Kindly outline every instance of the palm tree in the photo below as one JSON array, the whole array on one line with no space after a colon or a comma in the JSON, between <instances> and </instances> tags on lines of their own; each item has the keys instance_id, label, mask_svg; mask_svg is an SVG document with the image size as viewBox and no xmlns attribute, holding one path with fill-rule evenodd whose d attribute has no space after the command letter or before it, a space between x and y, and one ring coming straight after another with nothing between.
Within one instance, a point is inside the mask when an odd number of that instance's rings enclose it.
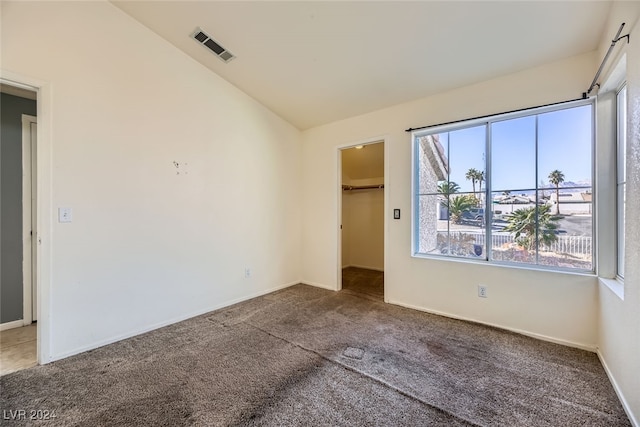
<instances>
[{"instance_id":1,"label":"palm tree","mask_svg":"<svg viewBox=\"0 0 640 427\"><path fill-rule=\"evenodd\" d=\"M465 176L466 179L472 181L473 190L474 196L476 192L475 188L476 182L479 172L478 170L474 168L470 168L467 172Z\"/></svg>"},{"instance_id":2,"label":"palm tree","mask_svg":"<svg viewBox=\"0 0 640 427\"><path fill-rule=\"evenodd\" d=\"M439 184L438 185L438 193L445 195L456 193L460 190L460 188L458 184L452 181L444 181Z\"/></svg>"},{"instance_id":3,"label":"palm tree","mask_svg":"<svg viewBox=\"0 0 640 427\"><path fill-rule=\"evenodd\" d=\"M471 195L458 195L450 198L448 207L451 220L455 223L459 223L461 220L463 212L467 211L476 206L476 201L475 196Z\"/></svg>"},{"instance_id":4,"label":"palm tree","mask_svg":"<svg viewBox=\"0 0 640 427\"><path fill-rule=\"evenodd\" d=\"M536 206L518 209L507 216L508 225L502 230L515 233L516 242L521 246L529 250L538 248L542 244L548 246L557 240L556 232L558 227L557 222L559 218L550 214L550 205L539 205L536 213Z\"/></svg>"},{"instance_id":5,"label":"palm tree","mask_svg":"<svg viewBox=\"0 0 640 427\"><path fill-rule=\"evenodd\" d=\"M458 184L452 181L442 181L438 186L438 193L442 194L444 198L441 198L441 205L448 210L449 206L450 194L457 193L460 189Z\"/></svg>"},{"instance_id":6,"label":"palm tree","mask_svg":"<svg viewBox=\"0 0 640 427\"><path fill-rule=\"evenodd\" d=\"M476 199L477 204L481 203L481 199L476 196L476 182L479 183L479 192L483 191L482 190L482 183L484 180L484 171L480 171L474 168L470 168L466 173L465 178L472 181L473 190L473 194Z\"/></svg>"},{"instance_id":7,"label":"palm tree","mask_svg":"<svg viewBox=\"0 0 640 427\"><path fill-rule=\"evenodd\" d=\"M560 183L564 182L565 178L563 173L559 170L555 170L550 173L548 177L551 184L555 185L556 189L556 203L557 209L556 214L558 215L560 214L559 205L559 187Z\"/></svg>"}]
</instances>

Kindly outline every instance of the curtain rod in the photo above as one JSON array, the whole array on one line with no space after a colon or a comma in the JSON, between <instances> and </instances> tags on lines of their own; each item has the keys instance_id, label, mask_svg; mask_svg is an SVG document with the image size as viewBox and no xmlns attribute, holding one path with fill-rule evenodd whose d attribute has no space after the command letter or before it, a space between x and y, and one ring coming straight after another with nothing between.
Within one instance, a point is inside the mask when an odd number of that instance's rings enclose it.
<instances>
[{"instance_id":1,"label":"curtain rod","mask_svg":"<svg viewBox=\"0 0 640 427\"><path fill-rule=\"evenodd\" d=\"M583 93L583 99L586 99L596 85L600 89L600 85L597 81L608 59L610 54L617 42L626 37L628 44L630 41L630 33L624 36L620 36L621 33L625 25L624 21L620 26L605 55L596 73L592 82L587 91Z\"/></svg>"},{"instance_id":2,"label":"curtain rod","mask_svg":"<svg viewBox=\"0 0 640 427\"><path fill-rule=\"evenodd\" d=\"M404 131L408 132L412 132L416 130L420 130L447 125L482 119L498 115L522 112L534 109L547 107L580 100L583 99L587 99L589 95L595 86L601 87L597 81L612 50L616 43L622 39L626 38L628 44L630 40L630 35L619 36L626 23L622 23L600 65L591 85L587 91L582 93L582 97L577 99L553 103L540 106L507 111L502 113L498 113L480 116L437 124L423 126L415 128L409 128Z\"/></svg>"},{"instance_id":3,"label":"curtain rod","mask_svg":"<svg viewBox=\"0 0 640 427\"><path fill-rule=\"evenodd\" d=\"M342 189L345 191L357 190L368 189L384 189L384 184L379 184L381 185L372 185L358 186L342 185Z\"/></svg>"},{"instance_id":4,"label":"curtain rod","mask_svg":"<svg viewBox=\"0 0 640 427\"><path fill-rule=\"evenodd\" d=\"M570 102L579 101L584 98L577 98L575 99L552 103L539 106L523 108L504 112L491 114L469 118L451 121L438 124L430 125L423 126L415 128L409 128L404 131L407 132L411 132L417 130L421 130L436 127L448 125L487 118L500 115L507 114L516 113L535 109L548 107L562 104Z\"/></svg>"}]
</instances>

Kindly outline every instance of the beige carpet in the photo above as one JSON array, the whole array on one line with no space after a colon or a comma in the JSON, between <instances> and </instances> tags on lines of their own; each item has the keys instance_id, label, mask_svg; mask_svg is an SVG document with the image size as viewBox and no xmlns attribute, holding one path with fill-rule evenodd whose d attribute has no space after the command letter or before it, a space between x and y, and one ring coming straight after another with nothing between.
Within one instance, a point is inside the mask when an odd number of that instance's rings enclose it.
<instances>
[{"instance_id":1,"label":"beige carpet","mask_svg":"<svg viewBox=\"0 0 640 427\"><path fill-rule=\"evenodd\" d=\"M382 302L384 299L384 273L382 272L368 269L353 267L342 268L342 290L346 292L363 296L367 296L371 298Z\"/></svg>"},{"instance_id":2,"label":"beige carpet","mask_svg":"<svg viewBox=\"0 0 640 427\"><path fill-rule=\"evenodd\" d=\"M630 424L595 354L536 340L493 328L453 320L385 304L352 291L336 293L303 285L299 285L54 363L0 377L2 410L53 410L57 418L35 425L76 426L288 425L495 426L626 426ZM24 425L28 422L3 421L3 425Z\"/></svg>"}]
</instances>

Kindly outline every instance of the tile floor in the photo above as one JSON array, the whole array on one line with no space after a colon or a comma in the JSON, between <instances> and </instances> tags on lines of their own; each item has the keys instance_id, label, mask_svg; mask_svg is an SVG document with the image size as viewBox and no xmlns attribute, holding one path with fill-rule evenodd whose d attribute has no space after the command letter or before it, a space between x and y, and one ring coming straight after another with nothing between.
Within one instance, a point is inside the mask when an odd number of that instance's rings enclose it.
<instances>
[{"instance_id":1,"label":"tile floor","mask_svg":"<svg viewBox=\"0 0 640 427\"><path fill-rule=\"evenodd\" d=\"M16 371L37 365L36 350L36 323L28 326L11 329L0 332L0 375L4 375Z\"/></svg>"}]
</instances>

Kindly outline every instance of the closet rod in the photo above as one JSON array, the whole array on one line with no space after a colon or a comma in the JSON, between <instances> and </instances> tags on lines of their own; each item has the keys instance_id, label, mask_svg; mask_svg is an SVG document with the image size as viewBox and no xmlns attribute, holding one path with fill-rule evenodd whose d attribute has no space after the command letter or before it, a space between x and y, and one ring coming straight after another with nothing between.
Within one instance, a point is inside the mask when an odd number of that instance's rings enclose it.
<instances>
[{"instance_id":1,"label":"closet rod","mask_svg":"<svg viewBox=\"0 0 640 427\"><path fill-rule=\"evenodd\" d=\"M372 185L358 186L342 185L342 189L345 191L357 190L370 189L384 189L384 184L379 184L381 185Z\"/></svg>"}]
</instances>

